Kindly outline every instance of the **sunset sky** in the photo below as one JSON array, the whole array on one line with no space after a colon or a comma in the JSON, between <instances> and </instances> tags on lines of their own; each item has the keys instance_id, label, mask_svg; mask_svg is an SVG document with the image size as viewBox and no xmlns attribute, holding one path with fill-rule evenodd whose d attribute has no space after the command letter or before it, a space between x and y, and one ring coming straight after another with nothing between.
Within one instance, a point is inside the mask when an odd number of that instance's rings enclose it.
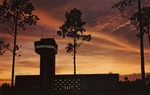
<instances>
[{"instance_id":1,"label":"sunset sky","mask_svg":"<svg viewBox=\"0 0 150 95\"><path fill-rule=\"evenodd\" d=\"M16 57L15 71L15 75L38 75L39 73L40 56L34 52L34 42L42 38L47 38L51 37L55 39L58 46L58 53L56 56L56 74L73 74L73 58L72 54L66 53L65 46L66 48L66 44L73 41L72 39L66 38L65 39L56 35L56 31L58 31L60 26L64 23L65 19L65 12L69 12L71 9L76 8L81 10L83 14L82 19L87 22L85 26L86 34L91 34L93 39L89 42L84 42L81 46L77 52L77 74L100 74L112 72L114 73L118 73L122 75L137 73L141 73L140 67L139 40L135 36L140 32L133 27L128 20L122 18L119 13L118 10L112 9L112 5L120 0L31 0L35 8L34 14L38 15L40 19L36 26L27 26L25 31L19 30L20 34L17 39L17 43L22 46L21 48L22 54L21 52L21 57ZM12 55L8 50L3 56L0 56L0 84L5 81L5 82L9 82L11 77ZM150 73L150 47L147 40L147 35L144 35L145 39L144 38L145 50L145 71ZM12 43L12 38L7 32L5 27L8 26L0 24L0 40L4 40L7 43ZM142 0L142 5L150 5L150 0ZM131 8L136 10L136 5ZM2 4L2 0L0 0L0 4ZM42 35L43 32L43 37Z\"/></svg>"}]
</instances>

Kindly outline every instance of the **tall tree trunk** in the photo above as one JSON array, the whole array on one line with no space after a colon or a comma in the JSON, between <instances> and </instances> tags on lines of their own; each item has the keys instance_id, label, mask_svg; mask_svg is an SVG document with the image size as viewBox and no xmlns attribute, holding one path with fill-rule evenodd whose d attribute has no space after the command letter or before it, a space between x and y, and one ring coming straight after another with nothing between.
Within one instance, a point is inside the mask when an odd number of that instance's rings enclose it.
<instances>
[{"instance_id":1,"label":"tall tree trunk","mask_svg":"<svg viewBox=\"0 0 150 95\"><path fill-rule=\"evenodd\" d=\"M148 34L149 46L150 44L150 36L149 29L149 25L148 28Z\"/></svg>"},{"instance_id":2,"label":"tall tree trunk","mask_svg":"<svg viewBox=\"0 0 150 95\"><path fill-rule=\"evenodd\" d=\"M76 75L76 34L74 34L74 75Z\"/></svg>"},{"instance_id":3,"label":"tall tree trunk","mask_svg":"<svg viewBox=\"0 0 150 95\"><path fill-rule=\"evenodd\" d=\"M13 54L12 67L12 74L11 85L12 89L14 85L14 74L15 68L15 64L16 50L16 46L17 36L17 32L18 28L17 30L18 23L17 20L18 22L18 9L16 9L15 21L14 32L14 43L13 50ZM17 6L18 6L18 5L17 4Z\"/></svg>"},{"instance_id":4,"label":"tall tree trunk","mask_svg":"<svg viewBox=\"0 0 150 95\"><path fill-rule=\"evenodd\" d=\"M144 34L143 31L142 19L141 8L141 0L138 0L138 5L139 15L139 19L140 25L139 23L140 27L140 49L141 63L141 75L144 86L145 84L145 73L144 60L144 47L143 34Z\"/></svg>"},{"instance_id":5,"label":"tall tree trunk","mask_svg":"<svg viewBox=\"0 0 150 95\"><path fill-rule=\"evenodd\" d=\"M11 80L11 87L13 87L14 86L14 69L15 69L15 55L16 55L16 35L15 35L15 37L14 37L14 47L13 47L13 61L12 61L12 80ZM16 33L15 33L16 34Z\"/></svg>"},{"instance_id":6,"label":"tall tree trunk","mask_svg":"<svg viewBox=\"0 0 150 95\"><path fill-rule=\"evenodd\" d=\"M150 44L150 32L149 34L150 30L150 26L149 28L150 22L148 20L148 27L147 28L148 34L149 46Z\"/></svg>"}]
</instances>

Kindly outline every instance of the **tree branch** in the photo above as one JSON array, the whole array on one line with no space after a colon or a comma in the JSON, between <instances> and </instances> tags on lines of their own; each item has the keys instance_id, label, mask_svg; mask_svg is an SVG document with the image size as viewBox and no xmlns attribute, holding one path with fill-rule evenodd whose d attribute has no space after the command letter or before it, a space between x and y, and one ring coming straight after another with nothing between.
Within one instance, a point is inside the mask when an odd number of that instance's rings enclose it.
<instances>
[{"instance_id":1,"label":"tree branch","mask_svg":"<svg viewBox=\"0 0 150 95\"><path fill-rule=\"evenodd\" d=\"M13 53L13 50L8 47L7 45L3 45L4 48L8 50L12 53Z\"/></svg>"},{"instance_id":2,"label":"tree branch","mask_svg":"<svg viewBox=\"0 0 150 95\"><path fill-rule=\"evenodd\" d=\"M78 46L77 46L76 50L78 50L81 45L85 40L82 40Z\"/></svg>"},{"instance_id":3,"label":"tree branch","mask_svg":"<svg viewBox=\"0 0 150 95\"><path fill-rule=\"evenodd\" d=\"M20 51L16 53L16 55L20 54L22 51Z\"/></svg>"},{"instance_id":4,"label":"tree branch","mask_svg":"<svg viewBox=\"0 0 150 95\"><path fill-rule=\"evenodd\" d=\"M8 21L7 23L8 25L12 31L13 35L15 33L14 30L13 24L12 26Z\"/></svg>"},{"instance_id":5,"label":"tree branch","mask_svg":"<svg viewBox=\"0 0 150 95\"><path fill-rule=\"evenodd\" d=\"M14 37L14 34L7 29L6 30L10 35Z\"/></svg>"}]
</instances>

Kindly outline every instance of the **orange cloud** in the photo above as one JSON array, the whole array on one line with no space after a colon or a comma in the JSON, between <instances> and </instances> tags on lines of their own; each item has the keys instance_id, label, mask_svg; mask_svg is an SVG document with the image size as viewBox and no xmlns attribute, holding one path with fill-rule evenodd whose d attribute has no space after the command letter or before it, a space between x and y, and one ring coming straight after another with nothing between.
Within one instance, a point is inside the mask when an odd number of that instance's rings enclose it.
<instances>
[{"instance_id":1,"label":"orange cloud","mask_svg":"<svg viewBox=\"0 0 150 95\"><path fill-rule=\"evenodd\" d=\"M34 13L37 14L39 16L40 20L39 22L41 25L50 27L54 29L58 29L58 28L62 23L62 21L60 21L52 17L51 16L51 15L43 11L39 10L38 10Z\"/></svg>"}]
</instances>

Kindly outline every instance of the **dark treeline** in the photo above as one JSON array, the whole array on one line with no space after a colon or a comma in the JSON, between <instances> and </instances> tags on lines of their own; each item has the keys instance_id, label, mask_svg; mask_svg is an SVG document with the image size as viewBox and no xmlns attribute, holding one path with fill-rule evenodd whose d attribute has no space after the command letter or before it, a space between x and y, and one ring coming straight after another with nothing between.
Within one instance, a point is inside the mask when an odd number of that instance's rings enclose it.
<instances>
[{"instance_id":1,"label":"dark treeline","mask_svg":"<svg viewBox=\"0 0 150 95\"><path fill-rule=\"evenodd\" d=\"M138 79L137 79L133 81L128 80L128 77L126 77L125 76L124 81L121 81L119 82L118 95L150 95L150 75L147 75L146 79L145 77L145 82L146 82L144 86L143 85L142 80Z\"/></svg>"}]
</instances>

